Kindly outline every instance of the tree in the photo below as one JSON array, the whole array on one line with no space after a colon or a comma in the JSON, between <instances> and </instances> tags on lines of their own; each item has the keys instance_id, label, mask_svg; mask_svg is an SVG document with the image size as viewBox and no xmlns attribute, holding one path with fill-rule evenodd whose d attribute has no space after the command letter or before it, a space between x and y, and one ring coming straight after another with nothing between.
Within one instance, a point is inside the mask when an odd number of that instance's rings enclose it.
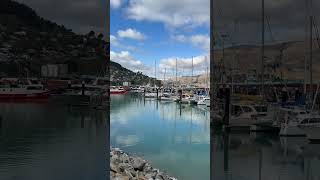
<instances>
[{"instance_id":1,"label":"tree","mask_svg":"<svg viewBox=\"0 0 320 180\"><path fill-rule=\"evenodd\" d=\"M101 40L102 40L104 36L101 32L98 36L98 39Z\"/></svg>"},{"instance_id":2,"label":"tree","mask_svg":"<svg viewBox=\"0 0 320 180\"><path fill-rule=\"evenodd\" d=\"M89 38L95 37L95 32L91 30L88 35Z\"/></svg>"}]
</instances>

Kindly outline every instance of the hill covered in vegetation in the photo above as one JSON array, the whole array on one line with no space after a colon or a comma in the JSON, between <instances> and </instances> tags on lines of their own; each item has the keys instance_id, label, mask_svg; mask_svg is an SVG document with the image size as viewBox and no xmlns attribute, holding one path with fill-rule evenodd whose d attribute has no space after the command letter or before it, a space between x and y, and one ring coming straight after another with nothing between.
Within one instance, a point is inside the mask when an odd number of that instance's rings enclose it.
<instances>
[{"instance_id":1,"label":"hill covered in vegetation","mask_svg":"<svg viewBox=\"0 0 320 180\"><path fill-rule=\"evenodd\" d=\"M68 64L68 74L72 76L83 75L102 75L106 67L106 58L108 58L109 44L104 38L104 34L96 34L93 30L84 35L75 33L70 29L51 21L41 17L31 8L23 4L10 0L0 0L0 72L2 76L25 76L26 74L39 77L41 74L41 66L48 64ZM152 79L140 73L135 73L123 67L117 63L111 62L110 66L111 74L111 80L117 82L122 82L126 81L135 84L142 84L145 82L153 82Z\"/></svg>"}]
</instances>

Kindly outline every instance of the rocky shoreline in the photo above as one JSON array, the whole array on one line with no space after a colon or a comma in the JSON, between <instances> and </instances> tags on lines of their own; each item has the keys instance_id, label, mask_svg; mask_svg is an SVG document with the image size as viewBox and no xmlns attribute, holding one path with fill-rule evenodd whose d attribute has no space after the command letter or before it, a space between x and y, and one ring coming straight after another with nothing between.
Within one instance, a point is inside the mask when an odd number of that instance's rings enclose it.
<instances>
[{"instance_id":1,"label":"rocky shoreline","mask_svg":"<svg viewBox=\"0 0 320 180\"><path fill-rule=\"evenodd\" d=\"M121 150L118 148L112 148L111 146L110 151L110 174L111 180L177 180L176 178L172 177L171 177L167 174L158 170L158 169L152 167L150 163L140 157L129 155L125 153Z\"/></svg>"}]
</instances>

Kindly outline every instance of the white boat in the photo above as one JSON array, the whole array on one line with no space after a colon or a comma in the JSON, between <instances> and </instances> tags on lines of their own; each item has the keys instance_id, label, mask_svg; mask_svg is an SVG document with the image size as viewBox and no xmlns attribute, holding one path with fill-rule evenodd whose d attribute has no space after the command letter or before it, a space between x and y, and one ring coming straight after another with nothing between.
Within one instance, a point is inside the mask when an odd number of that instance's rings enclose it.
<instances>
[{"instance_id":1,"label":"white boat","mask_svg":"<svg viewBox=\"0 0 320 180\"><path fill-rule=\"evenodd\" d=\"M205 97L200 98L198 102L197 101L197 105L205 105L209 107L210 107L210 97L209 97L203 96Z\"/></svg>"},{"instance_id":2,"label":"white boat","mask_svg":"<svg viewBox=\"0 0 320 180\"><path fill-rule=\"evenodd\" d=\"M318 126L305 126L301 127L305 133L308 139L313 142L313 141L317 141L320 142L320 125L316 125Z\"/></svg>"},{"instance_id":3,"label":"white boat","mask_svg":"<svg viewBox=\"0 0 320 180\"><path fill-rule=\"evenodd\" d=\"M171 97L172 101L177 102L181 101L180 100L180 97L175 95L172 95Z\"/></svg>"},{"instance_id":4,"label":"white boat","mask_svg":"<svg viewBox=\"0 0 320 180\"><path fill-rule=\"evenodd\" d=\"M304 131L299 127L299 124L304 120L306 115L309 116L307 112L303 109L299 108L292 108L294 109L286 108L280 108L279 119L280 117L280 130L279 135L282 136L304 136L306 135Z\"/></svg>"},{"instance_id":5,"label":"white boat","mask_svg":"<svg viewBox=\"0 0 320 180\"><path fill-rule=\"evenodd\" d=\"M7 101L26 100L33 100L44 99L48 99L49 95L49 90L45 89L43 85L41 84L33 84L29 81L28 80L27 84L21 84L17 83L9 84L0 84L0 101Z\"/></svg>"},{"instance_id":6,"label":"white boat","mask_svg":"<svg viewBox=\"0 0 320 180\"><path fill-rule=\"evenodd\" d=\"M174 100L171 96L171 95L167 93L163 93L160 97L161 102L162 101L173 102Z\"/></svg>"},{"instance_id":7,"label":"white boat","mask_svg":"<svg viewBox=\"0 0 320 180\"><path fill-rule=\"evenodd\" d=\"M299 122L298 127L302 129L306 136L310 141L320 141L320 115L318 114L308 114L297 117L299 118Z\"/></svg>"},{"instance_id":8,"label":"white boat","mask_svg":"<svg viewBox=\"0 0 320 180\"><path fill-rule=\"evenodd\" d=\"M232 104L231 107L231 112L229 120L229 126L239 127L248 128L248 130L249 130L251 126L257 124L259 121L257 117L261 116L261 113L263 113L256 110L255 105L247 104Z\"/></svg>"},{"instance_id":9,"label":"white boat","mask_svg":"<svg viewBox=\"0 0 320 180\"><path fill-rule=\"evenodd\" d=\"M144 91L144 87L140 86L141 87L135 87L131 89L131 92L136 93L143 93Z\"/></svg>"},{"instance_id":10,"label":"white boat","mask_svg":"<svg viewBox=\"0 0 320 180\"><path fill-rule=\"evenodd\" d=\"M188 94L183 94L181 98L181 99L180 103L185 104L189 104L190 102L191 96L187 95Z\"/></svg>"},{"instance_id":11,"label":"white boat","mask_svg":"<svg viewBox=\"0 0 320 180\"><path fill-rule=\"evenodd\" d=\"M151 92L147 93L146 92L144 97L147 98L157 98L157 93Z\"/></svg>"},{"instance_id":12,"label":"white boat","mask_svg":"<svg viewBox=\"0 0 320 180\"><path fill-rule=\"evenodd\" d=\"M190 98L189 103L192 104L196 104L197 105L199 101L206 97L207 96L195 94Z\"/></svg>"}]
</instances>

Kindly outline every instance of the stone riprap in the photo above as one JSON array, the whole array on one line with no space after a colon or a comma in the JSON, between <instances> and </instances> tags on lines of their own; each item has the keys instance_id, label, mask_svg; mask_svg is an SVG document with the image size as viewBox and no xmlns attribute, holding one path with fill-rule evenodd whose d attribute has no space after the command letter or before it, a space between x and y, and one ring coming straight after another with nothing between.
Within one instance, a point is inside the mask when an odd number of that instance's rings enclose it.
<instances>
[{"instance_id":1,"label":"stone riprap","mask_svg":"<svg viewBox=\"0 0 320 180\"><path fill-rule=\"evenodd\" d=\"M163 172L162 172L158 169L152 167L150 163L143 159L141 157L128 155L118 148L110 148L110 172L111 180L178 180L175 178L171 177L167 174Z\"/></svg>"}]
</instances>

